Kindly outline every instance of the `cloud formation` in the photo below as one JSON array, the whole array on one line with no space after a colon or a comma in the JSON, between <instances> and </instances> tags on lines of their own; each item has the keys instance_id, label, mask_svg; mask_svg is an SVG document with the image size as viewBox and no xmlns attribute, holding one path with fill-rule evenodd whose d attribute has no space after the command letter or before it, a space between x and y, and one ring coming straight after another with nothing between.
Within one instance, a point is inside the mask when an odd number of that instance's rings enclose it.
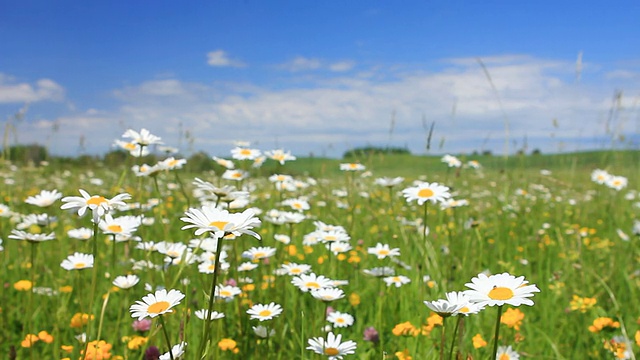
<instances>
[{"instance_id":1,"label":"cloud formation","mask_svg":"<svg viewBox=\"0 0 640 360\"><path fill-rule=\"evenodd\" d=\"M219 50L212 51L207 54L207 61L208 65L215 67L243 67L246 65L240 61L229 58L228 54L223 50Z\"/></svg>"},{"instance_id":2,"label":"cloud formation","mask_svg":"<svg viewBox=\"0 0 640 360\"><path fill-rule=\"evenodd\" d=\"M65 96L65 92L64 88L51 79L39 79L33 85L25 82L16 82L15 79L7 75L0 73L0 103L31 103L43 101L62 101Z\"/></svg>"},{"instance_id":3,"label":"cloud formation","mask_svg":"<svg viewBox=\"0 0 640 360\"><path fill-rule=\"evenodd\" d=\"M348 148L361 145L406 146L415 153L424 153L428 128L433 121L435 128L431 151L456 153L489 150L501 154L506 143L510 152L522 147L526 139L530 150L537 147L544 152L583 149L594 146L583 139L613 137L638 130L638 98L624 95L612 103L612 96L620 86L626 86L627 93L636 95L639 89L633 82L621 83L595 81L589 85L589 78L605 78L617 69L604 69L598 74L585 70L582 83L575 82L575 63L517 55L482 58L486 73L475 58L445 59L437 72L412 69L369 68L357 73L337 73L310 78L305 74L305 85L270 85L184 82L179 79L151 80L113 91L120 104L116 109L88 112L58 119L59 133L71 137L85 135L91 145L88 152L104 152L128 128L147 128L171 146L184 146L186 133L190 134L194 149L225 156L236 139L250 140L261 149L283 147L301 155L310 154L339 156ZM68 146L75 141L53 139L60 152L67 153L76 149ZM315 66L313 61L299 61L308 68ZM390 132L392 115L395 122Z\"/></svg>"},{"instance_id":4,"label":"cloud formation","mask_svg":"<svg viewBox=\"0 0 640 360\"><path fill-rule=\"evenodd\" d=\"M292 72L297 72L321 70L328 70L332 72L345 72L353 69L356 65L354 61L347 60L335 62L329 62L316 58L309 58L301 56L297 56L291 60L278 66L280 68Z\"/></svg>"}]
</instances>

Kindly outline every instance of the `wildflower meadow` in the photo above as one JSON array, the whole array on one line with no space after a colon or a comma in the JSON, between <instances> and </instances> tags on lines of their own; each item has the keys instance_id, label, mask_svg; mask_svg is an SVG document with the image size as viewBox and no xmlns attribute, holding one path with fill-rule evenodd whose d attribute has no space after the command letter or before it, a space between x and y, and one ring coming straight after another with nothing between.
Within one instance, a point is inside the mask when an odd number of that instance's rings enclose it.
<instances>
[{"instance_id":1,"label":"wildflower meadow","mask_svg":"<svg viewBox=\"0 0 640 360\"><path fill-rule=\"evenodd\" d=\"M640 348L640 275L638 238L640 234L637 152L617 151L549 156L425 156L366 154L344 160L297 157L285 149L260 149L241 142L225 155L209 158L214 171L195 171L177 151L150 130L128 130L113 143L128 154L125 161L116 168L97 161L90 166L42 164L20 165L4 162L0 172L0 279L0 355L8 359L155 359L501 359L634 359ZM156 154L160 160L146 165L147 154Z\"/></svg>"}]
</instances>

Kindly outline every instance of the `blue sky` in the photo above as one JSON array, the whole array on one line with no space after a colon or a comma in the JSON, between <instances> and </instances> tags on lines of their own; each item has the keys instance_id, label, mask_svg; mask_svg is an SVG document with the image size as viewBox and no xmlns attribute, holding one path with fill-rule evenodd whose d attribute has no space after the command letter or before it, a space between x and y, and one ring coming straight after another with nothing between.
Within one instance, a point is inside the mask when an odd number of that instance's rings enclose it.
<instances>
[{"instance_id":1,"label":"blue sky","mask_svg":"<svg viewBox=\"0 0 640 360\"><path fill-rule=\"evenodd\" d=\"M529 147L548 152L610 147L613 139L625 138L623 146L636 145L640 128L640 2L624 0L613 5L594 1L531 2L483 1L426 2L422 1L244 1L198 2L153 1L119 2L40 1L0 2L0 116L6 120L28 104L24 120L16 123L18 142L47 144L53 154L74 155L81 150L91 154L107 152L127 128L147 128L171 146L180 146L184 154L201 150L217 155L227 155L235 140L246 140L263 150L281 147L300 155L309 154L339 156L349 147L371 145L408 147L415 153L426 153L426 124L436 123L431 153L469 153L475 150L505 151L505 138L511 152L523 146L525 137ZM191 140L184 140L187 129Z\"/></svg>"}]
</instances>

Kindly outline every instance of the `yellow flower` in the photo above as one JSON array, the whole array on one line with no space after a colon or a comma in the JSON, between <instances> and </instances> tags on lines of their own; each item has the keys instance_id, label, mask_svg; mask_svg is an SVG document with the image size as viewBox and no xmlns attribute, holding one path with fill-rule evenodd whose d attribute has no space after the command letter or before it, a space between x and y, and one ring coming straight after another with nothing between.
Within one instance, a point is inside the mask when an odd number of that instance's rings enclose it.
<instances>
[{"instance_id":1,"label":"yellow flower","mask_svg":"<svg viewBox=\"0 0 640 360\"><path fill-rule=\"evenodd\" d=\"M73 328L80 328L87 324L89 321L94 319L94 315L90 315L85 313L78 313L74 314L70 322L70 327Z\"/></svg>"},{"instance_id":2,"label":"yellow flower","mask_svg":"<svg viewBox=\"0 0 640 360\"><path fill-rule=\"evenodd\" d=\"M107 343L103 340L98 341L92 341L87 344L86 351L85 355L83 349L80 354L85 356L81 359L88 360L101 360L110 359L112 355L111 355L110 351L113 346L111 344Z\"/></svg>"},{"instance_id":3,"label":"yellow flower","mask_svg":"<svg viewBox=\"0 0 640 360\"><path fill-rule=\"evenodd\" d=\"M20 291L27 291L31 290L32 286L32 285L31 281L27 280L20 280L13 284L14 289Z\"/></svg>"},{"instance_id":4,"label":"yellow flower","mask_svg":"<svg viewBox=\"0 0 640 360\"><path fill-rule=\"evenodd\" d=\"M52 343L54 339L53 336L46 331L40 331L38 334L38 339L46 343Z\"/></svg>"},{"instance_id":5,"label":"yellow flower","mask_svg":"<svg viewBox=\"0 0 640 360\"><path fill-rule=\"evenodd\" d=\"M573 299L570 303L570 307L572 311L579 311L583 313L592 308L597 302L596 298L582 298L577 295L573 295Z\"/></svg>"},{"instance_id":6,"label":"yellow flower","mask_svg":"<svg viewBox=\"0 0 640 360\"><path fill-rule=\"evenodd\" d=\"M398 336L417 336L420 331L410 322L406 320L406 322L395 325L395 326L392 331L393 335Z\"/></svg>"},{"instance_id":7,"label":"yellow flower","mask_svg":"<svg viewBox=\"0 0 640 360\"><path fill-rule=\"evenodd\" d=\"M506 324L509 328L513 328L516 330L520 330L520 326L525 316L519 309L508 308L506 312L501 316L501 323Z\"/></svg>"},{"instance_id":8,"label":"yellow flower","mask_svg":"<svg viewBox=\"0 0 640 360\"><path fill-rule=\"evenodd\" d=\"M218 342L218 347L223 351L232 351L234 354L239 352L236 341L233 340L228 338L224 338Z\"/></svg>"},{"instance_id":9,"label":"yellow flower","mask_svg":"<svg viewBox=\"0 0 640 360\"><path fill-rule=\"evenodd\" d=\"M400 360L411 360L413 359L409 354L408 348L403 351L399 351L395 353L395 356Z\"/></svg>"},{"instance_id":10,"label":"yellow flower","mask_svg":"<svg viewBox=\"0 0 640 360\"><path fill-rule=\"evenodd\" d=\"M134 336L129 339L128 338L127 348L130 350L137 350L147 343L148 339L149 338L141 336L135 335Z\"/></svg>"},{"instance_id":11,"label":"yellow flower","mask_svg":"<svg viewBox=\"0 0 640 360\"><path fill-rule=\"evenodd\" d=\"M442 326L443 324L443 318L439 315L433 312L432 312L428 318L427 319L427 324L426 328L427 328L429 332L436 326Z\"/></svg>"},{"instance_id":12,"label":"yellow flower","mask_svg":"<svg viewBox=\"0 0 640 360\"><path fill-rule=\"evenodd\" d=\"M59 291L62 293L71 293L73 289L73 287L69 285L65 286L63 286L59 288Z\"/></svg>"},{"instance_id":13,"label":"yellow flower","mask_svg":"<svg viewBox=\"0 0 640 360\"><path fill-rule=\"evenodd\" d=\"M640 346L640 330L637 330L635 334L635 341L638 346Z\"/></svg>"},{"instance_id":14,"label":"yellow flower","mask_svg":"<svg viewBox=\"0 0 640 360\"><path fill-rule=\"evenodd\" d=\"M472 339L473 345L475 349L481 348L487 346L487 342L482 338L481 334L477 333Z\"/></svg>"},{"instance_id":15,"label":"yellow flower","mask_svg":"<svg viewBox=\"0 0 640 360\"><path fill-rule=\"evenodd\" d=\"M593 321L593 325L589 326L588 329L591 332L596 333L601 331L607 328L613 329L614 328L618 328L620 327L620 323L610 318L606 317L599 317Z\"/></svg>"},{"instance_id":16,"label":"yellow flower","mask_svg":"<svg viewBox=\"0 0 640 360\"><path fill-rule=\"evenodd\" d=\"M74 347L71 345L61 345L61 350L67 353L69 353L73 352Z\"/></svg>"},{"instance_id":17,"label":"yellow flower","mask_svg":"<svg viewBox=\"0 0 640 360\"><path fill-rule=\"evenodd\" d=\"M27 334L25 338L21 343L21 346L25 348L29 348L30 347L36 342L39 340L38 336L34 334Z\"/></svg>"},{"instance_id":18,"label":"yellow flower","mask_svg":"<svg viewBox=\"0 0 640 360\"><path fill-rule=\"evenodd\" d=\"M354 307L360 304L360 297L357 293L353 293L349 295L349 301L352 307L353 305Z\"/></svg>"}]
</instances>

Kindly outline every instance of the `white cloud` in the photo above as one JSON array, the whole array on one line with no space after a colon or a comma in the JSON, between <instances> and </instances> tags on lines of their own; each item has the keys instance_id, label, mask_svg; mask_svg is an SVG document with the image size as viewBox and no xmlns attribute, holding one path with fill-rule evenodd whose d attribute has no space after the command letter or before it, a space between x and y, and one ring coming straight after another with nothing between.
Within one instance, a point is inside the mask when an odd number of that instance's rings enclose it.
<instances>
[{"instance_id":1,"label":"white cloud","mask_svg":"<svg viewBox=\"0 0 640 360\"><path fill-rule=\"evenodd\" d=\"M31 84L23 82L21 83L16 82L14 78L0 73L0 103L32 103L42 101L62 101L65 96L65 91L63 87L52 80L48 79L43 79L37 80L35 84Z\"/></svg>"},{"instance_id":2,"label":"white cloud","mask_svg":"<svg viewBox=\"0 0 640 360\"><path fill-rule=\"evenodd\" d=\"M335 62L331 63L317 58L309 58L301 56L298 56L283 64L279 65L279 68L292 72L312 71L319 70L328 70L332 72L345 72L355 68L355 62L347 60Z\"/></svg>"},{"instance_id":3,"label":"white cloud","mask_svg":"<svg viewBox=\"0 0 640 360\"><path fill-rule=\"evenodd\" d=\"M424 153L426 134L422 119L436 124L432 148L440 151L467 152L490 146L496 152L501 152L504 141L505 112L510 126L510 148L514 150L512 143L527 137L530 148L552 146L554 151L560 139L567 144L580 144L580 139L603 135L604 125L616 84L589 84L575 82L575 68L572 62L542 60L525 56L506 56L483 59L496 90L495 92L475 58L447 60L443 69L432 72L403 70L394 72L384 68L367 69L367 75L342 73L337 77L325 77L316 80L303 76L306 82L303 87L295 85L271 88L254 84L208 84L184 82L177 79L152 80L113 92L121 102L120 107L109 111L95 110L76 116L61 119L59 134L77 138L83 133L98 152L103 152L128 127L139 129L145 127L172 146L179 146L181 133L189 131L194 139L194 149L221 155L227 154L234 138L248 139L262 149L282 146L302 155L312 151L338 157L347 147L363 145L387 145L392 111L396 119L391 146L408 146L415 153ZM634 111L634 99L624 97L620 111ZM625 132L626 123L618 122L610 126L617 132ZM313 61L306 60L299 65L315 66ZM70 146L74 141L60 141L60 146ZM618 118L636 118L630 112ZM445 146L439 150L437 145L443 138ZM552 126L553 119L557 119L559 127Z\"/></svg>"},{"instance_id":4,"label":"white cloud","mask_svg":"<svg viewBox=\"0 0 640 360\"><path fill-rule=\"evenodd\" d=\"M230 59L227 53L223 50L215 50L207 53L207 62L210 66L217 67L243 67L246 65L239 60Z\"/></svg>"}]
</instances>

